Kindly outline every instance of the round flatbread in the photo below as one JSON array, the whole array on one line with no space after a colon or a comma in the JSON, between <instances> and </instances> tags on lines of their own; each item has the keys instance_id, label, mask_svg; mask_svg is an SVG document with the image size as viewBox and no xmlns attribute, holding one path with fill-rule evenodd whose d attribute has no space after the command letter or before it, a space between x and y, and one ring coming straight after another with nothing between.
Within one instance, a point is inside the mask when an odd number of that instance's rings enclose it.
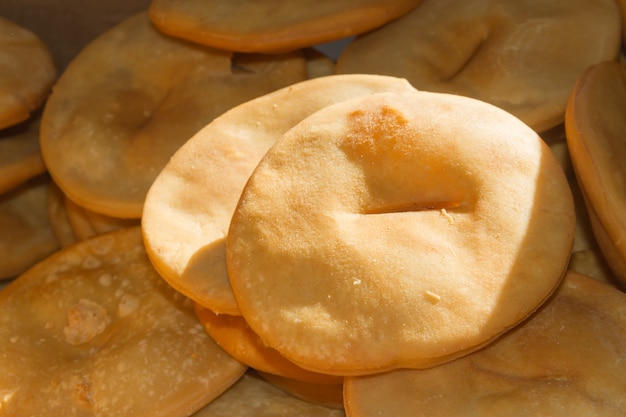
<instances>
[{"instance_id":1,"label":"round flatbread","mask_svg":"<svg viewBox=\"0 0 626 417\"><path fill-rule=\"evenodd\" d=\"M534 0L513 1L505 0L426 0L411 12L388 25L357 38L344 49L337 62L337 73L375 73L406 77L417 89L465 95L483 100L509 111L540 133L562 123L568 96L579 74L589 65L608 59L617 59L621 42L620 30L621 26L618 5L614 0L563 0L550 2Z\"/></svg>"},{"instance_id":2,"label":"round flatbread","mask_svg":"<svg viewBox=\"0 0 626 417\"><path fill-rule=\"evenodd\" d=\"M421 414L445 417L493 416L499 415L512 417L543 416L620 417L626 408L626 363L623 359L626 355L626 295L613 287L589 277L569 272L558 292L534 316L486 348L455 361L428 370L398 370L386 374L345 378L345 401L347 414L356 417L370 417L384 415L403 417L414 416L417 409Z\"/></svg>"},{"instance_id":3,"label":"round flatbread","mask_svg":"<svg viewBox=\"0 0 626 417\"><path fill-rule=\"evenodd\" d=\"M626 190L622 181L626 174L626 168L623 162L626 157L626 72L626 66L617 62L607 61L590 67L581 75L574 88L570 97L565 120L568 146L582 195L586 201L592 229L595 237L617 279L626 287L626 242L623 238L626 231Z\"/></svg>"},{"instance_id":4,"label":"round flatbread","mask_svg":"<svg viewBox=\"0 0 626 417\"><path fill-rule=\"evenodd\" d=\"M228 278L224 252L224 241L233 212L245 183L261 158L283 133L308 115L328 105L351 98L383 91L400 91L413 88L404 80L392 77L368 75L349 75L318 78L301 82L250 101L234 108L218 118L196 134L179 149L156 178L147 195L142 218L142 225L147 251L154 265L164 278L176 289L214 312L235 315L240 315Z\"/></svg>"},{"instance_id":5,"label":"round flatbread","mask_svg":"<svg viewBox=\"0 0 626 417\"><path fill-rule=\"evenodd\" d=\"M117 218L140 218L146 193L155 178L174 152L195 133L216 117L237 104L307 78L306 61L300 52L287 55L238 55L195 45L163 35L150 24L146 11L128 18L93 41L69 64L56 85L43 114L41 132L41 152L51 175L67 196L81 206L98 213Z\"/></svg>"},{"instance_id":6,"label":"round flatbread","mask_svg":"<svg viewBox=\"0 0 626 417\"><path fill-rule=\"evenodd\" d=\"M25 271L39 261L56 251L60 245L53 231L47 212L47 203L50 191L50 178L44 174L33 178L8 192L0 195L0 255L0 280L14 278Z\"/></svg>"},{"instance_id":7,"label":"round flatbread","mask_svg":"<svg viewBox=\"0 0 626 417\"><path fill-rule=\"evenodd\" d=\"M33 117L27 121L11 127L0 130L0 194L4 193L29 179L46 172L46 168L40 153L39 138L39 118Z\"/></svg>"},{"instance_id":8,"label":"round flatbread","mask_svg":"<svg viewBox=\"0 0 626 417\"><path fill-rule=\"evenodd\" d=\"M303 368L323 373L350 375L378 372L401 367L429 367L478 349L524 319L554 291L565 270L574 238L575 216L572 195L565 176L553 153L534 131L513 116L489 104L466 97L412 90L403 92L373 94L323 108L293 127L268 151L248 180L234 213L226 241L227 267L235 298L248 324L267 344Z\"/></svg>"},{"instance_id":9,"label":"round flatbread","mask_svg":"<svg viewBox=\"0 0 626 417\"><path fill-rule=\"evenodd\" d=\"M48 47L31 31L5 18L0 17L0 129L17 124L28 119L33 111L40 107L49 94L57 75L57 71Z\"/></svg>"},{"instance_id":10,"label":"round flatbread","mask_svg":"<svg viewBox=\"0 0 626 417\"><path fill-rule=\"evenodd\" d=\"M351 36L373 29L401 16L418 5L422 0L338 0L331 2L320 2L313 0L260 2L248 0L221 0L210 2L199 0L152 0L150 7L150 15L153 22L159 29L168 34L202 44L222 49L243 52L270 52L294 50Z\"/></svg>"},{"instance_id":11,"label":"round flatbread","mask_svg":"<svg viewBox=\"0 0 626 417\"><path fill-rule=\"evenodd\" d=\"M10 415L65 416L105 415L113 417L130 415L180 417L188 416L217 397L241 377L247 368L222 351L205 332L195 316L191 302L170 288L156 273L145 254L139 228L135 227L100 236L64 249L44 260L16 279L0 293L0 389L3 413Z\"/></svg>"}]
</instances>

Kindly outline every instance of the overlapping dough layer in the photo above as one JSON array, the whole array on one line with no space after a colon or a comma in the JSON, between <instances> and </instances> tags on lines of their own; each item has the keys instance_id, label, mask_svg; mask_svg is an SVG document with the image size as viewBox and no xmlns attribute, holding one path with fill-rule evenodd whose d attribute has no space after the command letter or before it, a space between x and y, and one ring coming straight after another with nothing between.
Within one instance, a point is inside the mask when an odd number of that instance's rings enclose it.
<instances>
[{"instance_id":1,"label":"overlapping dough layer","mask_svg":"<svg viewBox=\"0 0 626 417\"><path fill-rule=\"evenodd\" d=\"M46 172L46 168L41 157L39 143L39 118L34 116L31 120L12 127L0 130L0 194L4 193L24 182L29 179Z\"/></svg>"},{"instance_id":2,"label":"overlapping dough layer","mask_svg":"<svg viewBox=\"0 0 626 417\"><path fill-rule=\"evenodd\" d=\"M243 52L266 52L289 51L351 36L371 30L403 15L418 5L422 0L340 0L319 2L315 0L301 0L297 1L283 0L270 2L243 0L216 0L209 2L198 0L177 1L173 0L152 0L150 7L150 16L155 25L165 33L201 44L222 49Z\"/></svg>"},{"instance_id":3,"label":"overlapping dough layer","mask_svg":"<svg viewBox=\"0 0 626 417\"><path fill-rule=\"evenodd\" d=\"M236 300L249 325L269 345L300 366L320 372L348 375L376 372L399 367L425 367L444 362L482 346L529 315L557 287L567 264L574 237L575 219L572 195L561 167L548 147L530 128L511 115L489 104L466 97L415 91L374 94L323 108L288 131L267 153L248 180L234 214L226 241L228 271Z\"/></svg>"},{"instance_id":4,"label":"overlapping dough layer","mask_svg":"<svg viewBox=\"0 0 626 417\"><path fill-rule=\"evenodd\" d=\"M164 278L176 289L214 312L235 315L241 314L234 298L226 270L225 253L225 240L231 218L243 187L262 156L284 133L308 115L331 104L352 98L384 91L413 90L406 80L393 77L369 75L344 75L307 80L273 92L235 107L212 122L187 141L174 155L157 177L148 191L142 217L142 227L147 250L151 260Z\"/></svg>"},{"instance_id":5,"label":"overlapping dough layer","mask_svg":"<svg viewBox=\"0 0 626 417\"><path fill-rule=\"evenodd\" d=\"M12 126L28 119L33 111L39 108L47 97L57 75L57 70L48 46L32 31L12 21L0 16L0 129Z\"/></svg>"},{"instance_id":6,"label":"overlapping dough layer","mask_svg":"<svg viewBox=\"0 0 626 417\"><path fill-rule=\"evenodd\" d=\"M237 360L261 372L265 372L300 381L318 384L339 384L343 383L343 378L331 375L320 374L302 369L289 361L273 349L267 346L249 327L242 316L235 316L223 314L217 314L203 307L196 303L194 307L196 315L209 335L227 352Z\"/></svg>"},{"instance_id":7,"label":"overlapping dough layer","mask_svg":"<svg viewBox=\"0 0 626 417\"><path fill-rule=\"evenodd\" d=\"M624 184L626 169L623 162L626 155L626 67L619 62L606 61L590 67L579 78L569 99L566 115L566 133L568 146L580 188L586 204L594 235L615 276L626 289L626 242L623 237L626 230L626 188Z\"/></svg>"},{"instance_id":8,"label":"overlapping dough layer","mask_svg":"<svg viewBox=\"0 0 626 417\"><path fill-rule=\"evenodd\" d=\"M617 58L621 45L619 8L615 0L563 0L553 1L531 0L425 0L416 8L398 20L366 34L350 43L340 55L337 66L338 73L375 73L406 77L417 89L465 95L489 102L514 114L537 131L541 132L562 123L568 96L578 75L588 66L601 61Z\"/></svg>"},{"instance_id":9,"label":"overlapping dough layer","mask_svg":"<svg viewBox=\"0 0 626 417\"><path fill-rule=\"evenodd\" d=\"M44 174L33 178L8 192L0 194L0 261L0 281L14 278L25 271L33 265L54 253L60 246L55 235L50 221L47 215L47 199L49 198L51 182L49 177Z\"/></svg>"},{"instance_id":10,"label":"overlapping dough layer","mask_svg":"<svg viewBox=\"0 0 626 417\"><path fill-rule=\"evenodd\" d=\"M0 292L0 410L4 415L70 416L105 415L113 417L130 415L179 417L188 416L215 398L237 381L246 370L244 366L225 353L203 330L196 318L190 301L170 288L158 275L145 255L139 228L135 227L100 236L62 250L33 267Z\"/></svg>"},{"instance_id":11,"label":"overlapping dough layer","mask_svg":"<svg viewBox=\"0 0 626 417\"><path fill-rule=\"evenodd\" d=\"M618 417L623 415L626 405L626 363L622 360L626 354L626 295L615 288L586 276L570 272L552 298L531 318L486 348L453 362L428 370L399 370L385 374L363 377L347 378L345 384L345 401L347 415L351 417L371 417L385 415L400 417L415 416L416 408L424 415L435 415L440 417L503 416L515 417L536 416Z\"/></svg>"},{"instance_id":12,"label":"overlapping dough layer","mask_svg":"<svg viewBox=\"0 0 626 417\"><path fill-rule=\"evenodd\" d=\"M41 130L41 151L52 177L71 200L91 211L118 218L141 218L145 194L155 178L174 152L189 138L213 119L232 107L253 98L307 78L306 60L301 53L272 56L256 56L234 57L230 51L220 51L171 38L157 31L149 21L146 11L127 19L103 34L87 46L68 66L57 83L44 111Z\"/></svg>"}]
</instances>

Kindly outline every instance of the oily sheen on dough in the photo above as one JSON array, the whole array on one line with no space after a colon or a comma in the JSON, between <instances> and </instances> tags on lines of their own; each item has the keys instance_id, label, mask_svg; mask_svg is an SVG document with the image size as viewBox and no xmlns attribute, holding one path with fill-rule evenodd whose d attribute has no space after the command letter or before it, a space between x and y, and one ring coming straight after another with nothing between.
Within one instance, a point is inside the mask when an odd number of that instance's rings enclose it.
<instances>
[{"instance_id":1,"label":"oily sheen on dough","mask_svg":"<svg viewBox=\"0 0 626 417\"><path fill-rule=\"evenodd\" d=\"M269 150L250 177L235 210L226 242L228 273L237 302L248 324L266 343L303 368L332 374L354 375L405 367L421 368L441 363L481 347L524 319L550 295L562 278L573 242L575 225L574 205L567 180L556 158L534 131L513 116L489 104L465 97L416 91L375 94L326 107L294 126Z\"/></svg>"}]
</instances>

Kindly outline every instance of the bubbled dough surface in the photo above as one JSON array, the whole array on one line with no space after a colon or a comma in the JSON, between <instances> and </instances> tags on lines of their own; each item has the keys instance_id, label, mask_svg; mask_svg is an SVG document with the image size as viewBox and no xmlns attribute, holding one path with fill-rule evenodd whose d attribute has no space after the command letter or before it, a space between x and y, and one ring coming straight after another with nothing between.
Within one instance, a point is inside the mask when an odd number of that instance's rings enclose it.
<instances>
[{"instance_id":1,"label":"bubbled dough surface","mask_svg":"<svg viewBox=\"0 0 626 417\"><path fill-rule=\"evenodd\" d=\"M358 96L384 91L399 91L413 88L404 80L391 77L366 75L350 75L310 80L296 84L243 104L225 113L195 135L177 151L155 180L147 196L142 219L143 232L149 257L164 278L179 291L212 310L221 313L240 315L227 274L225 258L225 238L232 215L244 185L261 158L283 133L308 115L330 104Z\"/></svg>"},{"instance_id":2,"label":"bubbled dough surface","mask_svg":"<svg viewBox=\"0 0 626 417\"><path fill-rule=\"evenodd\" d=\"M227 238L227 266L233 290L244 317L265 342L302 367L328 373L353 374L390 369L398 366L423 367L442 362L482 345L527 316L555 289L565 268L574 237L575 220L572 196L558 161L536 134L514 117L490 105L463 97L415 91L395 94L378 94L329 106L307 118L286 133L266 155L248 181L236 209Z\"/></svg>"},{"instance_id":3,"label":"bubbled dough surface","mask_svg":"<svg viewBox=\"0 0 626 417\"><path fill-rule=\"evenodd\" d=\"M563 284L549 301L530 319L484 349L453 362L432 369L416 371L400 370L379 376L347 378L345 394L348 415L371 417L385 414L399 417L415 415L416 408L426 415L446 417L460 417L482 415L504 415L514 417L575 415L581 417L620 417L626 407L626 365L623 360L626 353L626 295L615 288L590 277L568 272Z\"/></svg>"},{"instance_id":4,"label":"bubbled dough surface","mask_svg":"<svg viewBox=\"0 0 626 417\"><path fill-rule=\"evenodd\" d=\"M193 135L220 114L237 104L306 78L305 58L296 53L243 63L245 70L236 73L231 53L202 47L171 38L159 32L151 24L145 11L125 20L90 43L68 66L60 78L45 108L42 121L41 144L42 154L50 172L67 196L83 207L112 217L137 218L141 216L145 196L151 184L174 152Z\"/></svg>"},{"instance_id":5,"label":"bubbled dough surface","mask_svg":"<svg viewBox=\"0 0 626 417\"><path fill-rule=\"evenodd\" d=\"M187 416L217 396L239 378L246 368L223 352L206 334L195 316L190 302L167 286L150 265L143 248L139 228L129 228L70 247L50 257L14 281L0 293L0 341L3 354L0 358L0 395L3 412L9 415L70 416L99 415L116 416L139 415L164 416Z\"/></svg>"},{"instance_id":6,"label":"bubbled dough surface","mask_svg":"<svg viewBox=\"0 0 626 417\"><path fill-rule=\"evenodd\" d=\"M562 122L567 99L577 77L587 66L605 59L615 59L618 55L621 41L619 9L615 1L568 0L547 2L539 0L510 1L494 0L476 0L461 2L453 0L427 0L406 16L349 44L339 58L337 68L338 73L379 73L406 77L417 89L466 95L492 103L512 113L538 131L544 131Z\"/></svg>"},{"instance_id":7,"label":"bubbled dough surface","mask_svg":"<svg viewBox=\"0 0 626 417\"><path fill-rule=\"evenodd\" d=\"M163 31L172 35L222 49L244 52L293 50L343 38L375 28L404 14L419 4L422 0L343 0L331 2L319 2L314 0L261 2L246 0L220 0L209 3L199 0L183 2L168 0L153 0L150 7L150 16L155 25Z\"/></svg>"}]
</instances>

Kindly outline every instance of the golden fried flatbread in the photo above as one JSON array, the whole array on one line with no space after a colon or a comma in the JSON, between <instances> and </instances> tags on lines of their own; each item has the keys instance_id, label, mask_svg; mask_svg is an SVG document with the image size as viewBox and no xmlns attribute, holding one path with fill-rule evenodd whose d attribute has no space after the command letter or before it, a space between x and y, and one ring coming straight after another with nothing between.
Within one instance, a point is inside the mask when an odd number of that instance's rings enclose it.
<instances>
[{"instance_id":1,"label":"golden fried flatbread","mask_svg":"<svg viewBox=\"0 0 626 417\"><path fill-rule=\"evenodd\" d=\"M343 381L343 377L321 374L308 371L301 368L289 361L273 349L265 345L255 332L249 327L243 317L224 314L217 314L195 302L195 312L207 333L227 352L239 361L257 370L282 376L301 381L323 384L337 384Z\"/></svg>"},{"instance_id":2,"label":"golden fried flatbread","mask_svg":"<svg viewBox=\"0 0 626 417\"><path fill-rule=\"evenodd\" d=\"M44 173L46 169L41 156L39 142L39 118L32 118L27 121L11 127L0 130L0 195L29 179Z\"/></svg>"},{"instance_id":3,"label":"golden fried flatbread","mask_svg":"<svg viewBox=\"0 0 626 417\"><path fill-rule=\"evenodd\" d=\"M367 75L350 75L317 78L296 84L240 105L215 120L193 137L177 151L155 180L147 195L142 218L142 225L147 251L154 265L164 278L176 289L214 312L235 315L240 315L227 275L224 254L224 241L232 214L246 181L263 155L282 134L308 115L332 103L381 91L400 91L413 88L404 80L391 77Z\"/></svg>"},{"instance_id":4,"label":"golden fried flatbread","mask_svg":"<svg viewBox=\"0 0 626 417\"><path fill-rule=\"evenodd\" d=\"M0 129L17 124L28 119L33 111L40 107L48 95L57 75L57 71L48 47L32 32L26 28L0 16Z\"/></svg>"},{"instance_id":5,"label":"golden fried flatbread","mask_svg":"<svg viewBox=\"0 0 626 417\"><path fill-rule=\"evenodd\" d=\"M41 151L50 173L65 194L79 205L97 213L120 218L140 218L146 191L169 158L183 143L215 117L237 104L306 78L306 61L300 52L287 55L242 56L199 46L164 36L150 24L146 11L125 20L89 44L70 64L60 78L45 108L41 130Z\"/></svg>"},{"instance_id":6,"label":"golden fried flatbread","mask_svg":"<svg viewBox=\"0 0 626 417\"><path fill-rule=\"evenodd\" d=\"M0 369L0 389L3 413L7 415L68 416L105 415L113 417L130 415L180 417L190 415L218 396L240 378L247 368L227 355L205 332L195 316L191 302L170 288L153 269L143 249L140 229L136 227L113 232L66 248L46 259L15 280L0 293Z\"/></svg>"},{"instance_id":7,"label":"golden fried flatbread","mask_svg":"<svg viewBox=\"0 0 626 417\"><path fill-rule=\"evenodd\" d=\"M320 2L312 0L262 2L246 0L222 0L210 2L199 0L152 0L150 7L150 18L158 28L168 34L202 44L222 49L243 52L266 52L287 51L299 49L365 32L380 26L403 15L419 4L422 0L339 0L332 2Z\"/></svg>"},{"instance_id":8,"label":"golden fried flatbread","mask_svg":"<svg viewBox=\"0 0 626 417\"><path fill-rule=\"evenodd\" d=\"M539 416L620 417L626 409L626 351L626 295L609 285L589 277L569 272L557 293L530 319L482 350L450 363L427 370L399 370L379 375L346 378L344 395L347 414L354 417L370 417L384 415L399 417L415 416L416 409L423 415L443 417L498 416L516 417Z\"/></svg>"},{"instance_id":9,"label":"golden fried flatbread","mask_svg":"<svg viewBox=\"0 0 626 417\"><path fill-rule=\"evenodd\" d=\"M233 386L217 399L193 415L193 417L293 417L344 417L345 413L341 410L309 402L295 397L270 384L257 376L250 374L246 374Z\"/></svg>"},{"instance_id":10,"label":"golden fried flatbread","mask_svg":"<svg viewBox=\"0 0 626 417\"><path fill-rule=\"evenodd\" d=\"M25 271L36 263L54 252L59 248L59 244L53 231L47 213L47 203L50 187L50 178L44 174L33 178L10 191L0 196L0 280L14 278Z\"/></svg>"},{"instance_id":11,"label":"golden fried flatbread","mask_svg":"<svg viewBox=\"0 0 626 417\"><path fill-rule=\"evenodd\" d=\"M554 291L565 270L574 238L575 220L573 200L565 175L551 150L534 131L510 114L487 103L465 97L412 90L398 93L381 93L345 101L316 112L286 132L266 154L248 180L236 207L226 241L227 268L234 295L245 320L264 342L304 369L339 375L357 375L404 367L429 367L463 355L486 344L528 316Z\"/></svg>"},{"instance_id":12,"label":"golden fried flatbread","mask_svg":"<svg viewBox=\"0 0 626 417\"><path fill-rule=\"evenodd\" d=\"M626 66L617 62L607 61L590 67L581 76L575 86L569 99L565 121L568 146L580 188L586 203L594 235L617 279L626 287L626 241L623 237L626 233L626 191L623 181L626 175L626 168L623 162L626 157L626 81Z\"/></svg>"},{"instance_id":13,"label":"golden fried flatbread","mask_svg":"<svg viewBox=\"0 0 626 417\"><path fill-rule=\"evenodd\" d=\"M410 13L378 30L366 34L349 44L339 56L337 67L338 73L376 73L406 77L417 89L466 95L494 104L514 114L539 132L543 131L562 123L567 99L577 77L589 65L604 60L617 58L621 44L619 8L614 0L509 1L505 0L426 0Z\"/></svg>"}]
</instances>

